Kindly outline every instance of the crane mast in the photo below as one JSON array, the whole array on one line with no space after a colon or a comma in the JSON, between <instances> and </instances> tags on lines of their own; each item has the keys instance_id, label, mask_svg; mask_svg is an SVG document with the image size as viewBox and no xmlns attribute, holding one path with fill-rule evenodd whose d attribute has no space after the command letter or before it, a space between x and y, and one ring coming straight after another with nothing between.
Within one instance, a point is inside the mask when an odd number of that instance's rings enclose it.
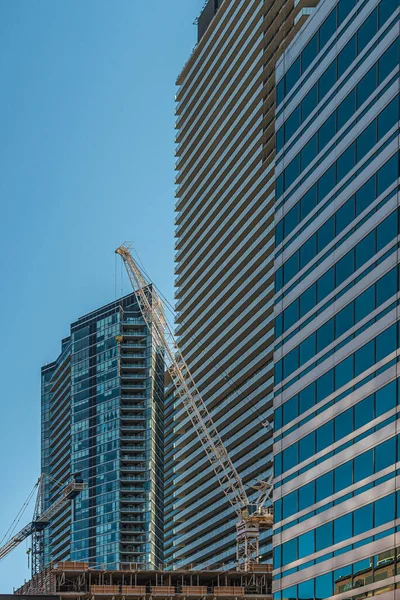
<instances>
[{"instance_id":1,"label":"crane mast","mask_svg":"<svg viewBox=\"0 0 400 600\"><path fill-rule=\"evenodd\" d=\"M255 504L256 509L251 515L249 511L250 503L242 481L230 458L216 427L191 374L188 366L175 340L174 334L165 317L163 305L153 286L149 285L131 254L131 246L127 242L115 250L123 259L131 283L136 295L143 318L151 332L156 345L164 351L166 366L179 397L182 401L198 437L205 451L221 488L237 515L237 569L246 571L250 565L258 562L260 528L272 527L272 510L263 506L269 497L272 487L272 475L268 482L260 482L258 487L259 493L259 502Z\"/></svg>"}]
</instances>

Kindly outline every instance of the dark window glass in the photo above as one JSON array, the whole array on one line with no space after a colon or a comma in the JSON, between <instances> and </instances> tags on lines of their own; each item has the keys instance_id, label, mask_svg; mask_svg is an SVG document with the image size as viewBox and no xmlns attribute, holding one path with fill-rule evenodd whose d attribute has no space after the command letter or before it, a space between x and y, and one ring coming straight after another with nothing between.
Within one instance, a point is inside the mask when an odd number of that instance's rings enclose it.
<instances>
[{"instance_id":1,"label":"dark window glass","mask_svg":"<svg viewBox=\"0 0 400 600\"><path fill-rule=\"evenodd\" d=\"M354 409L350 408L336 417L334 421L335 423L335 441L339 441L341 439L345 437L353 432L353 410Z\"/></svg>"},{"instance_id":2,"label":"dark window glass","mask_svg":"<svg viewBox=\"0 0 400 600\"><path fill-rule=\"evenodd\" d=\"M303 558L315 552L314 532L313 530L299 536L299 559ZM312 599L312 595L307 597ZM299 598L301 597L299 594ZM304 596L305 598L308 596Z\"/></svg>"},{"instance_id":3,"label":"dark window glass","mask_svg":"<svg viewBox=\"0 0 400 600\"><path fill-rule=\"evenodd\" d=\"M282 380L283 379L283 375L282 360L281 360L276 363L275 362L274 372L275 384L279 384Z\"/></svg>"},{"instance_id":4,"label":"dark window glass","mask_svg":"<svg viewBox=\"0 0 400 600\"><path fill-rule=\"evenodd\" d=\"M298 273L299 269L298 253L296 252L285 262L284 267L284 285L285 285Z\"/></svg>"},{"instance_id":5,"label":"dark window glass","mask_svg":"<svg viewBox=\"0 0 400 600\"><path fill-rule=\"evenodd\" d=\"M321 202L332 190L335 186L336 182L336 172L335 165L332 165L322 176L319 180L318 183L317 203Z\"/></svg>"},{"instance_id":6,"label":"dark window glass","mask_svg":"<svg viewBox=\"0 0 400 600\"><path fill-rule=\"evenodd\" d=\"M290 304L289 306L284 312L284 327L285 331L291 327L292 325L296 323L299 317L298 312L298 306L299 304L297 300Z\"/></svg>"},{"instance_id":7,"label":"dark window glass","mask_svg":"<svg viewBox=\"0 0 400 600\"><path fill-rule=\"evenodd\" d=\"M357 144L357 161L359 161L373 148L376 143L377 139L376 123L375 119L360 135L357 139L356 146Z\"/></svg>"},{"instance_id":8,"label":"dark window glass","mask_svg":"<svg viewBox=\"0 0 400 600\"><path fill-rule=\"evenodd\" d=\"M394 519L395 517L395 494L392 494L379 500L375 501L374 512L374 527L378 527Z\"/></svg>"},{"instance_id":9,"label":"dark window glass","mask_svg":"<svg viewBox=\"0 0 400 600\"><path fill-rule=\"evenodd\" d=\"M311 163L315 158L317 154L317 134L315 134L305 145L301 151L301 170L305 170Z\"/></svg>"},{"instance_id":10,"label":"dark window glass","mask_svg":"<svg viewBox=\"0 0 400 600\"><path fill-rule=\"evenodd\" d=\"M335 7L331 12L325 20L321 26L319 32L319 44L320 50L325 46L330 39L336 32L336 18L337 18L336 14L337 12Z\"/></svg>"},{"instance_id":11,"label":"dark window glass","mask_svg":"<svg viewBox=\"0 0 400 600\"><path fill-rule=\"evenodd\" d=\"M299 357L298 348L294 348L293 350L285 355L283 359L283 377L286 378L291 374L298 368L299 364Z\"/></svg>"},{"instance_id":12,"label":"dark window glass","mask_svg":"<svg viewBox=\"0 0 400 600\"><path fill-rule=\"evenodd\" d=\"M375 361L374 340L372 340L355 352L355 376L358 376L373 365Z\"/></svg>"},{"instance_id":13,"label":"dark window glass","mask_svg":"<svg viewBox=\"0 0 400 600\"><path fill-rule=\"evenodd\" d=\"M283 238L283 220L282 220L278 222L275 227L275 247L276 247L282 242Z\"/></svg>"},{"instance_id":14,"label":"dark window glass","mask_svg":"<svg viewBox=\"0 0 400 600\"><path fill-rule=\"evenodd\" d=\"M377 227L377 251L379 251L383 248L390 242L395 239L398 234L398 214L397 209Z\"/></svg>"},{"instance_id":15,"label":"dark window glass","mask_svg":"<svg viewBox=\"0 0 400 600\"><path fill-rule=\"evenodd\" d=\"M334 544L336 544L344 541L347 539L352 537L352 517L354 516L350 513L337 518L334 522Z\"/></svg>"},{"instance_id":16,"label":"dark window glass","mask_svg":"<svg viewBox=\"0 0 400 600\"><path fill-rule=\"evenodd\" d=\"M275 273L275 290L278 291L283 287L283 269L281 266Z\"/></svg>"},{"instance_id":17,"label":"dark window glass","mask_svg":"<svg viewBox=\"0 0 400 600\"><path fill-rule=\"evenodd\" d=\"M338 389L350 381L353 377L353 358L354 357L350 356L339 363L335 368L335 375L336 389Z\"/></svg>"},{"instance_id":18,"label":"dark window glass","mask_svg":"<svg viewBox=\"0 0 400 600\"><path fill-rule=\"evenodd\" d=\"M316 442L317 448L316 447L317 452L321 451L327 447L333 444L333 421L329 421L319 428L317 430L317 438Z\"/></svg>"},{"instance_id":19,"label":"dark window glass","mask_svg":"<svg viewBox=\"0 0 400 600\"><path fill-rule=\"evenodd\" d=\"M336 284L338 287L342 283L349 277L353 274L354 270L354 249L346 254L337 262L336 269Z\"/></svg>"},{"instance_id":20,"label":"dark window glass","mask_svg":"<svg viewBox=\"0 0 400 600\"><path fill-rule=\"evenodd\" d=\"M296 133L300 126L301 121L300 120L300 107L297 107L285 121L285 140L286 142Z\"/></svg>"},{"instance_id":21,"label":"dark window glass","mask_svg":"<svg viewBox=\"0 0 400 600\"><path fill-rule=\"evenodd\" d=\"M356 36L354 35L344 47L338 55L337 59L338 67L338 79L339 79L355 59L357 55L356 46ZM345 0L349 5L352 0Z\"/></svg>"},{"instance_id":22,"label":"dark window glass","mask_svg":"<svg viewBox=\"0 0 400 600\"><path fill-rule=\"evenodd\" d=\"M378 138L379 140L385 136L394 125L398 122L399 118L399 98L397 97L392 100L378 116Z\"/></svg>"},{"instance_id":23,"label":"dark window glass","mask_svg":"<svg viewBox=\"0 0 400 600\"><path fill-rule=\"evenodd\" d=\"M282 413L283 415L282 407L279 407L274 410L274 426L276 431L280 429L282 426Z\"/></svg>"},{"instance_id":24,"label":"dark window glass","mask_svg":"<svg viewBox=\"0 0 400 600\"><path fill-rule=\"evenodd\" d=\"M353 117L356 109L356 93L354 89L346 96L337 109L337 130L341 129L346 122Z\"/></svg>"},{"instance_id":25,"label":"dark window glass","mask_svg":"<svg viewBox=\"0 0 400 600\"><path fill-rule=\"evenodd\" d=\"M375 200L376 196L376 176L372 176L356 193L356 216L360 215L365 209L369 207L371 203Z\"/></svg>"},{"instance_id":26,"label":"dark window glass","mask_svg":"<svg viewBox=\"0 0 400 600\"><path fill-rule=\"evenodd\" d=\"M332 87L337 79L337 74L336 61L332 61L334 62L328 67L322 75L319 81L319 101L321 101L327 93L329 93Z\"/></svg>"},{"instance_id":27,"label":"dark window glass","mask_svg":"<svg viewBox=\"0 0 400 600\"><path fill-rule=\"evenodd\" d=\"M335 237L335 218L336 217L332 216L319 228L317 236L318 238L318 253L324 249Z\"/></svg>"},{"instance_id":28,"label":"dark window glass","mask_svg":"<svg viewBox=\"0 0 400 600\"><path fill-rule=\"evenodd\" d=\"M299 463L309 458L315 454L315 432L313 432L308 435L299 441Z\"/></svg>"},{"instance_id":29,"label":"dark window glass","mask_svg":"<svg viewBox=\"0 0 400 600\"><path fill-rule=\"evenodd\" d=\"M376 362L378 362L396 350L397 345L396 332L396 327L397 326L393 325L381 333L376 339Z\"/></svg>"},{"instance_id":30,"label":"dark window glass","mask_svg":"<svg viewBox=\"0 0 400 600\"><path fill-rule=\"evenodd\" d=\"M287 495L283 498L283 519L284 519L298 512L298 496L297 489L296 491L291 493Z\"/></svg>"},{"instance_id":31,"label":"dark window glass","mask_svg":"<svg viewBox=\"0 0 400 600\"><path fill-rule=\"evenodd\" d=\"M316 481L316 502L322 501L326 498L330 497L333 493L333 472L331 471L318 478Z\"/></svg>"},{"instance_id":32,"label":"dark window glass","mask_svg":"<svg viewBox=\"0 0 400 600\"><path fill-rule=\"evenodd\" d=\"M298 463L298 459L297 444L295 444L284 450L283 455L283 471L287 471L293 467Z\"/></svg>"},{"instance_id":33,"label":"dark window glass","mask_svg":"<svg viewBox=\"0 0 400 600\"><path fill-rule=\"evenodd\" d=\"M375 231L372 231L364 238L358 243L355 249L356 251L356 269L358 269L374 256L376 252L375 235Z\"/></svg>"},{"instance_id":34,"label":"dark window glass","mask_svg":"<svg viewBox=\"0 0 400 600\"><path fill-rule=\"evenodd\" d=\"M274 565L276 565L275 568L280 568L282 564L281 561L281 546L280 546L273 548L273 557ZM278 503L275 503L274 506L274 514L276 514L276 504Z\"/></svg>"},{"instance_id":35,"label":"dark window glass","mask_svg":"<svg viewBox=\"0 0 400 600\"><path fill-rule=\"evenodd\" d=\"M354 513L354 531L353 533L355 536L364 533L373 528L373 506L374 505L370 504L358 509Z\"/></svg>"},{"instance_id":36,"label":"dark window glass","mask_svg":"<svg viewBox=\"0 0 400 600\"><path fill-rule=\"evenodd\" d=\"M286 74L286 92L287 94L298 81L300 77L301 73L300 64L300 57L298 57L293 64L289 69Z\"/></svg>"},{"instance_id":37,"label":"dark window glass","mask_svg":"<svg viewBox=\"0 0 400 600\"><path fill-rule=\"evenodd\" d=\"M305 96L301 103L301 117L303 123L315 108L318 103L318 84L316 83Z\"/></svg>"},{"instance_id":38,"label":"dark window glass","mask_svg":"<svg viewBox=\"0 0 400 600\"><path fill-rule=\"evenodd\" d=\"M274 457L274 476L277 477L281 475L282 473L282 452Z\"/></svg>"},{"instance_id":39,"label":"dark window glass","mask_svg":"<svg viewBox=\"0 0 400 600\"><path fill-rule=\"evenodd\" d=\"M357 429L365 425L374 419L374 396L370 395L355 405L354 410L355 428Z\"/></svg>"},{"instance_id":40,"label":"dark window glass","mask_svg":"<svg viewBox=\"0 0 400 600\"><path fill-rule=\"evenodd\" d=\"M350 303L336 315L335 324L335 334L336 338L340 337L354 326L354 303Z\"/></svg>"},{"instance_id":41,"label":"dark window glass","mask_svg":"<svg viewBox=\"0 0 400 600\"><path fill-rule=\"evenodd\" d=\"M355 299L355 308L356 322L360 321L369 314L375 309L375 295L374 286L372 286L369 288L359 296Z\"/></svg>"},{"instance_id":42,"label":"dark window glass","mask_svg":"<svg viewBox=\"0 0 400 600\"><path fill-rule=\"evenodd\" d=\"M322 327L318 329L317 334L317 353L323 350L333 342L334 338L334 319L332 318L325 323Z\"/></svg>"},{"instance_id":43,"label":"dark window glass","mask_svg":"<svg viewBox=\"0 0 400 600\"><path fill-rule=\"evenodd\" d=\"M376 416L378 417L390 410L396 407L397 400L396 385L396 381L394 381L377 391L375 395L376 409Z\"/></svg>"},{"instance_id":44,"label":"dark window glass","mask_svg":"<svg viewBox=\"0 0 400 600\"><path fill-rule=\"evenodd\" d=\"M317 188L315 184L306 192L302 198L300 203L301 207L301 219L303 219L315 208L317 201Z\"/></svg>"},{"instance_id":45,"label":"dark window glass","mask_svg":"<svg viewBox=\"0 0 400 600\"><path fill-rule=\"evenodd\" d=\"M370 476L374 473L374 450L370 450L365 452L359 456L355 457L354 462L354 482L357 483Z\"/></svg>"},{"instance_id":46,"label":"dark window glass","mask_svg":"<svg viewBox=\"0 0 400 600\"><path fill-rule=\"evenodd\" d=\"M285 189L288 189L300 174L300 157L298 154L285 169Z\"/></svg>"},{"instance_id":47,"label":"dark window glass","mask_svg":"<svg viewBox=\"0 0 400 600\"><path fill-rule=\"evenodd\" d=\"M332 573L326 573L328 574L321 575L315 578L315 596L316 600L320 600L334 595L334 591ZM331 543L326 546L327 547L333 543L333 535Z\"/></svg>"},{"instance_id":48,"label":"dark window glass","mask_svg":"<svg viewBox=\"0 0 400 600\"><path fill-rule=\"evenodd\" d=\"M283 193L283 174L281 174L277 177L276 182L275 190L276 196L278 199Z\"/></svg>"},{"instance_id":49,"label":"dark window glass","mask_svg":"<svg viewBox=\"0 0 400 600\"><path fill-rule=\"evenodd\" d=\"M283 147L284 145L284 126L280 127L276 134L276 153L278 154Z\"/></svg>"},{"instance_id":50,"label":"dark window glass","mask_svg":"<svg viewBox=\"0 0 400 600\"><path fill-rule=\"evenodd\" d=\"M314 579L310 579L299 584L298 587L298 599L301 600L309 600L313 598L314 594Z\"/></svg>"},{"instance_id":51,"label":"dark window glass","mask_svg":"<svg viewBox=\"0 0 400 600\"><path fill-rule=\"evenodd\" d=\"M318 141L319 145L318 147L320 151L332 140L336 133L336 112L334 112L324 123L320 128L318 132Z\"/></svg>"},{"instance_id":52,"label":"dark window glass","mask_svg":"<svg viewBox=\"0 0 400 600\"><path fill-rule=\"evenodd\" d=\"M316 284L311 285L300 297L300 316L302 317L316 305Z\"/></svg>"},{"instance_id":53,"label":"dark window glass","mask_svg":"<svg viewBox=\"0 0 400 600\"><path fill-rule=\"evenodd\" d=\"M394 437L381 444L375 448L375 471L377 472L395 464L396 462L396 438Z\"/></svg>"},{"instance_id":54,"label":"dark window glass","mask_svg":"<svg viewBox=\"0 0 400 600\"><path fill-rule=\"evenodd\" d=\"M399 164L398 153L397 153L392 157L379 169L378 174L378 179L377 192L378 196L384 192L399 176Z\"/></svg>"},{"instance_id":55,"label":"dark window glass","mask_svg":"<svg viewBox=\"0 0 400 600\"><path fill-rule=\"evenodd\" d=\"M340 26L350 13L356 4L357 0L341 0L338 4L338 27Z\"/></svg>"},{"instance_id":56,"label":"dark window glass","mask_svg":"<svg viewBox=\"0 0 400 600\"><path fill-rule=\"evenodd\" d=\"M315 355L316 351L316 334L314 333L304 340L300 345L300 364L303 365Z\"/></svg>"},{"instance_id":57,"label":"dark window glass","mask_svg":"<svg viewBox=\"0 0 400 600\"><path fill-rule=\"evenodd\" d=\"M378 63L378 84L381 84L389 75L398 64L399 62L399 44L398 40L393 43L379 60Z\"/></svg>"},{"instance_id":58,"label":"dark window glass","mask_svg":"<svg viewBox=\"0 0 400 600\"><path fill-rule=\"evenodd\" d=\"M328 396L333 393L334 389L334 373L332 369L322 376L317 380L317 403Z\"/></svg>"},{"instance_id":59,"label":"dark window glass","mask_svg":"<svg viewBox=\"0 0 400 600\"><path fill-rule=\"evenodd\" d=\"M285 565L296 560L297 560L297 539L293 539L286 542L282 545L282 556L283 564Z\"/></svg>"},{"instance_id":60,"label":"dark window glass","mask_svg":"<svg viewBox=\"0 0 400 600\"><path fill-rule=\"evenodd\" d=\"M317 301L319 302L325 298L329 294L334 290L335 286L334 267L331 267L325 274L320 277L317 283Z\"/></svg>"},{"instance_id":61,"label":"dark window glass","mask_svg":"<svg viewBox=\"0 0 400 600\"><path fill-rule=\"evenodd\" d=\"M312 506L315 502L315 481L313 481L303 486L299 490L299 509L300 511L308 507L308 506Z\"/></svg>"},{"instance_id":62,"label":"dark window glass","mask_svg":"<svg viewBox=\"0 0 400 600\"><path fill-rule=\"evenodd\" d=\"M299 408L300 414L302 414L314 406L315 402L315 387L314 383L307 387L299 393Z\"/></svg>"},{"instance_id":63,"label":"dark window glass","mask_svg":"<svg viewBox=\"0 0 400 600\"><path fill-rule=\"evenodd\" d=\"M378 12L376 8L367 18L361 26L358 31L357 35L358 49L358 53L361 53L363 49L367 46L377 32L378 28Z\"/></svg>"},{"instance_id":64,"label":"dark window glass","mask_svg":"<svg viewBox=\"0 0 400 600\"><path fill-rule=\"evenodd\" d=\"M355 143L353 143L341 154L337 161L337 181L340 181L351 171L355 164Z\"/></svg>"},{"instance_id":65,"label":"dark window glass","mask_svg":"<svg viewBox=\"0 0 400 600\"><path fill-rule=\"evenodd\" d=\"M302 74L309 67L318 53L318 32L311 39L306 46L302 52L301 56L302 70Z\"/></svg>"},{"instance_id":66,"label":"dark window glass","mask_svg":"<svg viewBox=\"0 0 400 600\"><path fill-rule=\"evenodd\" d=\"M379 280L376 284L376 303L378 307L380 305L393 296L398 290L397 273L396 269L392 269L392 270Z\"/></svg>"},{"instance_id":67,"label":"dark window glass","mask_svg":"<svg viewBox=\"0 0 400 600\"><path fill-rule=\"evenodd\" d=\"M340 233L354 220L355 216L355 198L353 195L344 205L340 207L336 213L336 236Z\"/></svg>"},{"instance_id":68,"label":"dark window glass","mask_svg":"<svg viewBox=\"0 0 400 600\"><path fill-rule=\"evenodd\" d=\"M377 67L375 64L364 76L361 80L357 86L357 108L359 108L369 97L377 87Z\"/></svg>"},{"instance_id":69,"label":"dark window glass","mask_svg":"<svg viewBox=\"0 0 400 600\"><path fill-rule=\"evenodd\" d=\"M284 425L289 423L298 416L298 396L296 395L283 404L283 421Z\"/></svg>"},{"instance_id":70,"label":"dark window glass","mask_svg":"<svg viewBox=\"0 0 400 600\"><path fill-rule=\"evenodd\" d=\"M379 7L379 28L391 17L398 7L398 0L381 0Z\"/></svg>"},{"instance_id":71,"label":"dark window glass","mask_svg":"<svg viewBox=\"0 0 400 600\"><path fill-rule=\"evenodd\" d=\"M300 220L300 207L298 202L289 211L284 218L284 231L285 237L299 224Z\"/></svg>"},{"instance_id":72,"label":"dark window glass","mask_svg":"<svg viewBox=\"0 0 400 600\"><path fill-rule=\"evenodd\" d=\"M291 587L286 589L282 591L282 600L293 600L297 599L298 594L297 593L297 587L299 586L293 586ZM286 564L285 561L284 564Z\"/></svg>"},{"instance_id":73,"label":"dark window glass","mask_svg":"<svg viewBox=\"0 0 400 600\"><path fill-rule=\"evenodd\" d=\"M276 95L277 93L276 100L277 106L283 101L285 93L284 82L284 78L282 78L280 82L278 84L276 89L277 89Z\"/></svg>"},{"instance_id":74,"label":"dark window glass","mask_svg":"<svg viewBox=\"0 0 400 600\"><path fill-rule=\"evenodd\" d=\"M330 547L333 543L333 522L329 522L321 526L316 529L316 552L324 549Z\"/></svg>"}]
</instances>

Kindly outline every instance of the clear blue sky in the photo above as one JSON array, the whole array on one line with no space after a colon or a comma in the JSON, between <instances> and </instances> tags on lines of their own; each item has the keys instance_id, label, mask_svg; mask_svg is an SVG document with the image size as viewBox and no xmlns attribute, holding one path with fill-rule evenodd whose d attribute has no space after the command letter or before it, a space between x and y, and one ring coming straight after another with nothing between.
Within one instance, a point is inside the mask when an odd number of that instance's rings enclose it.
<instances>
[{"instance_id":1,"label":"clear blue sky","mask_svg":"<svg viewBox=\"0 0 400 600\"><path fill-rule=\"evenodd\" d=\"M204 0L2 0L0 7L0 194L1 202L0 237L0 266L2 287L0 299L1 368L0 473L0 538L6 531L40 473L40 367L58 356L61 338L69 334L69 324L79 316L115 299L115 279L121 291L121 267L115 263L114 250L123 240L134 240L149 273L168 297L173 298L174 110L175 79L195 43L196 30L192 24ZM24 544L0 563L0 593L9 593L29 576ZM130 291L125 279L123 292Z\"/></svg>"}]
</instances>

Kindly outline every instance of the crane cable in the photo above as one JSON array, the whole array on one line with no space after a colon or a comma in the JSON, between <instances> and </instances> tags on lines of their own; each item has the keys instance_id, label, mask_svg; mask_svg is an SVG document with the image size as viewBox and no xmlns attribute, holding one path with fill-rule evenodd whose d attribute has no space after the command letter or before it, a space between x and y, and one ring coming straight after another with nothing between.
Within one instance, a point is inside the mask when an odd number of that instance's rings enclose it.
<instances>
[{"instance_id":1,"label":"crane cable","mask_svg":"<svg viewBox=\"0 0 400 600\"><path fill-rule=\"evenodd\" d=\"M31 501L35 492L39 485L40 480L38 480L34 486L28 497L17 514L15 518L1 540L0 541L0 547L2 546L5 540L9 541L11 538L27 507Z\"/></svg>"}]
</instances>

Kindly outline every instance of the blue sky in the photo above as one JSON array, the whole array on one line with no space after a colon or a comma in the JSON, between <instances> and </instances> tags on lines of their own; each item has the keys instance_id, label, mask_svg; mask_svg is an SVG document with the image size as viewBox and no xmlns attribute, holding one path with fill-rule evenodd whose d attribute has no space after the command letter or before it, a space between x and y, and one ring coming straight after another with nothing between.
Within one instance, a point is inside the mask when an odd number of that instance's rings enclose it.
<instances>
[{"instance_id":1,"label":"blue sky","mask_svg":"<svg viewBox=\"0 0 400 600\"><path fill-rule=\"evenodd\" d=\"M69 324L80 316L112 300L121 292L121 264L115 260L114 250L122 241L133 240L148 271L160 288L171 300L173 284L174 124L175 79L195 43L196 31L192 24L203 4L203 0L3 0L0 4L0 188L1 208L0 231L0 332L1 405L0 436L0 538L4 534L40 474L40 367L58 356L61 338L69 334ZM10 592L29 577L24 544L0 563L0 593ZM122 292L127 293L130 287L124 277Z\"/></svg>"}]
</instances>

